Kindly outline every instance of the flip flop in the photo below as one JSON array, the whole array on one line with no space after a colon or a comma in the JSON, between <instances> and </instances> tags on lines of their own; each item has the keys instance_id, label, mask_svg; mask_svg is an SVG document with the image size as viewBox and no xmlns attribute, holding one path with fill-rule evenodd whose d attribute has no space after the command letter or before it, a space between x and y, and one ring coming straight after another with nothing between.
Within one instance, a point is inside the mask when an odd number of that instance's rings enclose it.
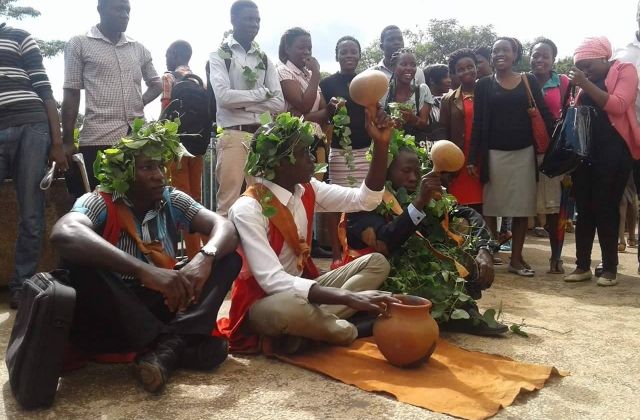
<instances>
[{"instance_id":1,"label":"flip flop","mask_svg":"<svg viewBox=\"0 0 640 420\"><path fill-rule=\"evenodd\" d=\"M510 265L509 264L508 271L508 272L524 277L533 277L535 276L535 272L533 270L525 268L518 269Z\"/></svg>"}]
</instances>

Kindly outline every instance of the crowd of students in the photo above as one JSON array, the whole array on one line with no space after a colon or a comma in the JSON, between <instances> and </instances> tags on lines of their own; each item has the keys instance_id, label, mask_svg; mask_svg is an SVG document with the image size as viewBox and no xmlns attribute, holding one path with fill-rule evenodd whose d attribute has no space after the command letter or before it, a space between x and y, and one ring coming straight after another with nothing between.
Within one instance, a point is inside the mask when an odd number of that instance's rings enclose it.
<instances>
[{"instance_id":1,"label":"crowd of students","mask_svg":"<svg viewBox=\"0 0 640 420\"><path fill-rule=\"evenodd\" d=\"M204 152L192 149L194 156L182 158L161 135L133 149L120 139L133 131L132 121L143 116L144 106L161 94L163 111L172 105L177 84L201 82L190 69L191 45L176 40L167 50L167 72L158 77L146 48L125 34L129 17L129 0L98 0L99 24L66 43L62 129L38 48L27 32L2 26L0 37L12 41L2 45L2 60L25 63L11 86L0 80L2 92L20 92L18 100L6 104L0 116L2 146L0 179L12 172L19 191L21 226L16 248L16 272L11 284L11 306L18 307L21 283L34 273L39 254L35 244L42 240L44 199L36 184L44 173L48 155L64 173L78 198L71 211L55 224L51 239L70 273L68 282L77 289L77 306L70 340L83 357L134 351L136 371L145 390L159 392L175 368L211 370L225 359L227 351L298 351L312 340L344 345L370 333L372 318L361 315L368 311L376 313L397 300L379 289L390 270L388 258L417 232L428 237L425 207L445 186L458 199L457 215L479 231L473 254L477 271L465 289L475 300L494 280L493 266L497 261L498 217L511 219L511 259L508 271L529 278L535 273L522 254L529 218L545 214L550 243L550 273L562 273L560 202L562 177L549 178L536 171L543 155L536 150L528 108L534 101L550 134L561 113L570 84L578 88L576 103L594 108L592 147L588 158L572 175L578 216L576 228L577 267L564 281L591 280L591 250L597 230L603 255L597 285L615 286L621 198L629 182L633 184L632 165L640 156L637 95L640 37L615 56L607 38L588 38L575 49L575 66L567 76L552 70L558 49L552 40L539 38L527 53L516 38L500 37L490 46L473 46L451 52L448 63L419 68L415 53L406 47L398 26L384 27L379 41L385 57L373 68L387 75L390 85L375 114L353 101L348 92L362 54L359 41L350 36L338 38L334 53L341 70L322 80L318 61L313 57L311 33L294 26L282 35L277 64L254 41L260 27L259 7L251 0L236 0L230 11L233 32L211 53L204 82L215 96L216 145L217 212L213 213L200 204ZM421 174L425 148L445 138L462 148L467 164L458 174ZM79 140L93 192L83 192L68 171L81 89L86 91L86 113ZM332 270L321 275L310 258L315 212L328 214L325 225L332 233ZM465 308L475 322L451 324L451 329L496 336L506 331L505 325L482 323L474 303ZM105 147L122 154L125 170L93 174L93 161ZM394 205L384 194L400 187L412 193L413 200L383 216L375 210L382 201ZM328 143L328 182L315 179L315 154L319 157ZM184 232L187 260L175 267L179 232ZM216 321L221 302L231 289L229 317ZM528 54L532 72L523 74L513 69ZM346 237L339 241L338 214L346 212ZM334 118L346 109L348 131ZM124 187L116 191L105 188L106 180ZM263 124L263 114L272 114L272 123ZM393 136L396 129L415 138ZM185 141L201 132L182 133ZM167 186L166 164L174 187Z\"/></svg>"}]
</instances>

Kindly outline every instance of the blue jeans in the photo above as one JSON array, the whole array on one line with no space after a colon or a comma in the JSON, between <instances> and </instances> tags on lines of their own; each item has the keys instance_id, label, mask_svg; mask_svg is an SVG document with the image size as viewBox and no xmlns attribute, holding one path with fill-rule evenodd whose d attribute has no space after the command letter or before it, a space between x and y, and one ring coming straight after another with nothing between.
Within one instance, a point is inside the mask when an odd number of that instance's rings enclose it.
<instances>
[{"instance_id":1,"label":"blue jeans","mask_svg":"<svg viewBox=\"0 0 640 420\"><path fill-rule=\"evenodd\" d=\"M51 143L48 123L34 123L0 130L0 183L9 177L13 178L19 209L20 219L15 250L15 271L9 284L10 291L20 289L25 280L35 274L41 253L43 236L45 228L44 212L45 208L45 194L38 186L45 172Z\"/></svg>"}]
</instances>

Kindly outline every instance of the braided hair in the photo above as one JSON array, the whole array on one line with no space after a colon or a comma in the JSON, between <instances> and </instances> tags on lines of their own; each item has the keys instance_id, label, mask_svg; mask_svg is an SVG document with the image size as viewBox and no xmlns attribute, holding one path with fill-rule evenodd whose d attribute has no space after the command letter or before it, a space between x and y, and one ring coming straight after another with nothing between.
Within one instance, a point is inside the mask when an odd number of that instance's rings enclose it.
<instances>
[{"instance_id":1,"label":"braided hair","mask_svg":"<svg viewBox=\"0 0 640 420\"><path fill-rule=\"evenodd\" d=\"M523 48L521 43L518 39L511 37L498 37L494 42L494 44L500 41L506 41L510 43L515 56L513 63L515 65L519 63L523 56Z\"/></svg>"},{"instance_id":2,"label":"braided hair","mask_svg":"<svg viewBox=\"0 0 640 420\"><path fill-rule=\"evenodd\" d=\"M351 36L347 35L342 37L336 42L335 51L336 61L338 58L338 51L339 45L343 42L350 41L354 42L357 46L358 47L359 57L361 54L361 46L358 40L355 38Z\"/></svg>"},{"instance_id":3,"label":"braided hair","mask_svg":"<svg viewBox=\"0 0 640 420\"><path fill-rule=\"evenodd\" d=\"M389 108L388 104L394 101L395 96L396 92L396 85L395 68L401 56L407 54L411 54L415 56L415 52L410 48L405 47L399 49L395 52L393 54L391 58L391 64L395 71L393 72L389 82L389 87L386 102L385 100L384 108L386 112L389 112ZM414 81L412 81L412 93L416 88L420 88L415 86Z\"/></svg>"},{"instance_id":4,"label":"braided hair","mask_svg":"<svg viewBox=\"0 0 640 420\"><path fill-rule=\"evenodd\" d=\"M448 59L448 65L450 74L456 74L455 66L457 65L457 62L464 58L468 58L472 59L477 64L476 53L474 51L468 48L461 48L451 53Z\"/></svg>"},{"instance_id":5,"label":"braided hair","mask_svg":"<svg viewBox=\"0 0 640 420\"><path fill-rule=\"evenodd\" d=\"M302 28L298 27L294 27L289 29L282 35L279 46L279 58L282 63L286 63L288 60L288 56L286 52L286 49L291 47L297 38L301 36L309 36L310 38L310 33L306 30Z\"/></svg>"}]
</instances>

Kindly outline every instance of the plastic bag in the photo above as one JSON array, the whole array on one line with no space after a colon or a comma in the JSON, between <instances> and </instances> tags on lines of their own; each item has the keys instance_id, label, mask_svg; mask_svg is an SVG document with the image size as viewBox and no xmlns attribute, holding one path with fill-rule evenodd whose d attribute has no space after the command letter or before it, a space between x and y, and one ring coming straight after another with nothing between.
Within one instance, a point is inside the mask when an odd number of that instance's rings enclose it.
<instances>
[{"instance_id":1,"label":"plastic bag","mask_svg":"<svg viewBox=\"0 0 640 420\"><path fill-rule=\"evenodd\" d=\"M591 121L597 111L592 106L569 106L563 117L555 127L550 145L545 155L542 163L540 167L540 171L549 177L559 176L573 171L588 157L592 136L592 132Z\"/></svg>"}]
</instances>

